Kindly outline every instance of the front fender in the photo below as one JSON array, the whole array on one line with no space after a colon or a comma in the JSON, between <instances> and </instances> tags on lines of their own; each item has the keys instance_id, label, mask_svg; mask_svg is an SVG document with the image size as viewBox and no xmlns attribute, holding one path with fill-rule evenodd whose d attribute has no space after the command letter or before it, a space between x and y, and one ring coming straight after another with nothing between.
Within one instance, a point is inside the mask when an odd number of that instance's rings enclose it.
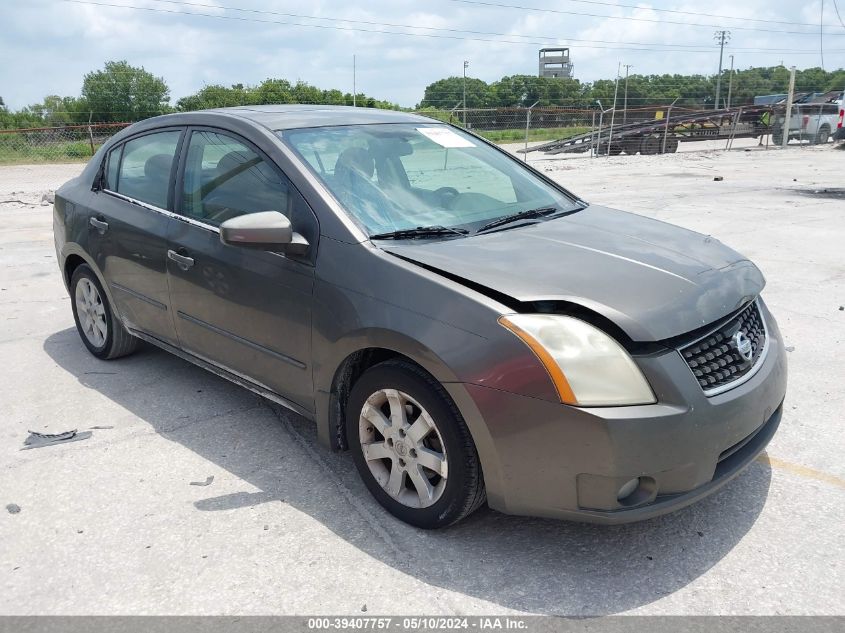
<instances>
[{"instance_id":1,"label":"front fender","mask_svg":"<svg viewBox=\"0 0 845 633\"><path fill-rule=\"evenodd\" d=\"M449 366L438 354L415 339L398 331L379 328L366 328L354 332L330 346L333 353L319 367L315 397L317 432L320 443L333 450L338 450L340 446L337 424L342 419L337 394L332 387L342 378L342 374L350 365L350 361L364 351L380 350L411 359L423 368L442 384L460 411L470 431L478 453L489 499L500 508L503 494L501 459L486 423L468 391ZM336 371L328 371L334 366Z\"/></svg>"}]
</instances>

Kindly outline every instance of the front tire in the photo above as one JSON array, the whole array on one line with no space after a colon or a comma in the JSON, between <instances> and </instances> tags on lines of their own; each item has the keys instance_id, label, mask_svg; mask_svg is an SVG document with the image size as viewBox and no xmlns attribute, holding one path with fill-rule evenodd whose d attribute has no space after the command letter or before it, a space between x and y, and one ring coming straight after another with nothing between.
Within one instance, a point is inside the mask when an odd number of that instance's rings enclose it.
<instances>
[{"instance_id":1,"label":"front tire","mask_svg":"<svg viewBox=\"0 0 845 633\"><path fill-rule=\"evenodd\" d=\"M78 332L83 342L91 354L100 359L108 360L127 355L135 351L140 341L129 333L115 315L97 276L87 264L81 264L73 272L70 285L72 310Z\"/></svg>"},{"instance_id":2,"label":"front tire","mask_svg":"<svg viewBox=\"0 0 845 633\"><path fill-rule=\"evenodd\" d=\"M467 516L483 504L486 499L483 478L476 448L463 418L442 385L418 367L403 360L391 360L367 369L352 388L346 410L346 433L356 466L367 488L381 505L400 520L420 528L430 529L448 526Z\"/></svg>"}]
</instances>

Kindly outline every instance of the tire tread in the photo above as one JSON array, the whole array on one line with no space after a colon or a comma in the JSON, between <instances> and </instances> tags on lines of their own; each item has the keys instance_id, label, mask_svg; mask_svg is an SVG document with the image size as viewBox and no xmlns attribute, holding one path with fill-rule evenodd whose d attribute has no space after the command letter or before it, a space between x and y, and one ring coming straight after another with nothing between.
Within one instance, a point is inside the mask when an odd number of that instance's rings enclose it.
<instances>
[{"instance_id":1,"label":"tire tread","mask_svg":"<svg viewBox=\"0 0 845 633\"><path fill-rule=\"evenodd\" d=\"M439 523L435 527L446 527L460 521L481 507L487 500L482 470L476 447L469 430L457 406L441 383L416 364L400 358L394 358L370 367L362 377L374 370L389 370L408 375L424 383L448 410L452 419L447 422L454 424L464 461L465 484L459 506L451 505L439 518L444 521Z\"/></svg>"},{"instance_id":2,"label":"tire tread","mask_svg":"<svg viewBox=\"0 0 845 633\"><path fill-rule=\"evenodd\" d=\"M474 512L486 502L486 491L476 447L463 417L451 397L439 381L433 378L419 366L400 359L393 359L383 362L382 366L393 366L411 372L424 381L431 387L449 408L458 424L458 429L466 458L466 463L469 494L465 496L464 505L453 520L448 525L453 525Z\"/></svg>"},{"instance_id":3,"label":"tire tread","mask_svg":"<svg viewBox=\"0 0 845 633\"><path fill-rule=\"evenodd\" d=\"M70 286L71 302L75 302L74 295L78 279L84 276L92 281L99 292L109 318L109 333L110 339L106 348L97 352L92 350L81 331L80 335L87 348L96 356L104 360L112 360L131 354L139 347L141 340L129 333L113 309L99 279L88 264L80 264L72 273ZM74 303L73 311L79 328L75 305Z\"/></svg>"}]
</instances>

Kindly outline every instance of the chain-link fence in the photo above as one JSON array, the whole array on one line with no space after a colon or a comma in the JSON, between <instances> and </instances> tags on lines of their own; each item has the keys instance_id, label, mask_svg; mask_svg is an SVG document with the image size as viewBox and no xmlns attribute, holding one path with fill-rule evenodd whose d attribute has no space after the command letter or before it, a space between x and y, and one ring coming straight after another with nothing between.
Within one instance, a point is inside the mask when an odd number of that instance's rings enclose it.
<instances>
[{"instance_id":1,"label":"chain-link fence","mask_svg":"<svg viewBox=\"0 0 845 633\"><path fill-rule=\"evenodd\" d=\"M101 123L88 125L4 130L0 130L0 164L23 164L45 162L83 162L88 160L95 152L98 147L114 134L129 125L128 123Z\"/></svg>"},{"instance_id":2,"label":"chain-link fence","mask_svg":"<svg viewBox=\"0 0 845 633\"><path fill-rule=\"evenodd\" d=\"M707 123L714 135L721 124L718 114L714 115L712 110L704 111L676 106L659 104L655 105L616 109L551 107L435 110L430 109L417 111L422 115L464 127L494 142L530 144L561 140L587 135L595 136L595 143L599 142L598 129L606 131L612 126L619 130L634 126L662 121L669 116L701 112L714 119L715 123Z\"/></svg>"},{"instance_id":3,"label":"chain-link fence","mask_svg":"<svg viewBox=\"0 0 845 633\"><path fill-rule=\"evenodd\" d=\"M728 150L737 138L758 138L767 145L780 146L783 138L785 105L748 105L720 110L695 108L671 104L658 104L646 106L607 108L530 107L438 110L434 109L418 110L418 114L464 127L494 142L530 146L560 141L555 150L605 154L670 153L676 151L680 141L725 141ZM793 106L788 141L806 144L824 144L831 138L838 128L838 113L841 106L835 103L838 93L804 93Z\"/></svg>"},{"instance_id":4,"label":"chain-link fence","mask_svg":"<svg viewBox=\"0 0 845 633\"><path fill-rule=\"evenodd\" d=\"M535 107L531 108L515 107L511 108L462 109L444 110L427 109L416 112L418 114L465 127L493 142L504 143L535 142L563 138L589 132L595 124L596 110L561 107Z\"/></svg>"},{"instance_id":5,"label":"chain-link fence","mask_svg":"<svg viewBox=\"0 0 845 633\"><path fill-rule=\"evenodd\" d=\"M771 136L772 145L781 145L785 106L745 106L728 110L702 110L670 105L652 105L615 109L554 107L459 109L446 110L422 109L417 114L464 127L496 143L530 145L581 138L574 150L595 153L638 153L643 138L658 139L647 148L650 154L677 150L677 141L712 140ZM88 125L0 130L0 164L15 164L87 161L107 139L130 124L126 123L95 123ZM805 143L824 143L838 130L840 106L827 99L793 105L789 136L789 141Z\"/></svg>"}]
</instances>

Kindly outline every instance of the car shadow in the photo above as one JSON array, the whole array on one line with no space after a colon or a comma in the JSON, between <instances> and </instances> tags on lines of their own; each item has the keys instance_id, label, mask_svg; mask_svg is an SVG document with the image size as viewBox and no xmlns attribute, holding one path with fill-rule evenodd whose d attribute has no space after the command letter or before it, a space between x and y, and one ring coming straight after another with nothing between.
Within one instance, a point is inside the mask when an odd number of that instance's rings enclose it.
<instances>
[{"instance_id":1,"label":"car shadow","mask_svg":"<svg viewBox=\"0 0 845 633\"><path fill-rule=\"evenodd\" d=\"M439 531L421 531L395 520L378 506L361 483L349 454L334 454L317 445L314 424L179 358L148 346L120 361L102 362L89 355L72 328L49 335L44 344L45 352L85 388L95 390L137 416L163 436L178 443L246 482L251 491L215 496L211 489L197 489L208 496L193 503L197 512L235 511L264 503L285 503L311 516L347 542L385 564L429 584L509 608L536 613L587 616L619 613L646 605L683 588L724 558L753 526L766 501L771 478L769 466L758 461L722 490L698 503L670 515L636 524L610 527L503 515L485 508L455 526Z\"/></svg>"}]
</instances>

